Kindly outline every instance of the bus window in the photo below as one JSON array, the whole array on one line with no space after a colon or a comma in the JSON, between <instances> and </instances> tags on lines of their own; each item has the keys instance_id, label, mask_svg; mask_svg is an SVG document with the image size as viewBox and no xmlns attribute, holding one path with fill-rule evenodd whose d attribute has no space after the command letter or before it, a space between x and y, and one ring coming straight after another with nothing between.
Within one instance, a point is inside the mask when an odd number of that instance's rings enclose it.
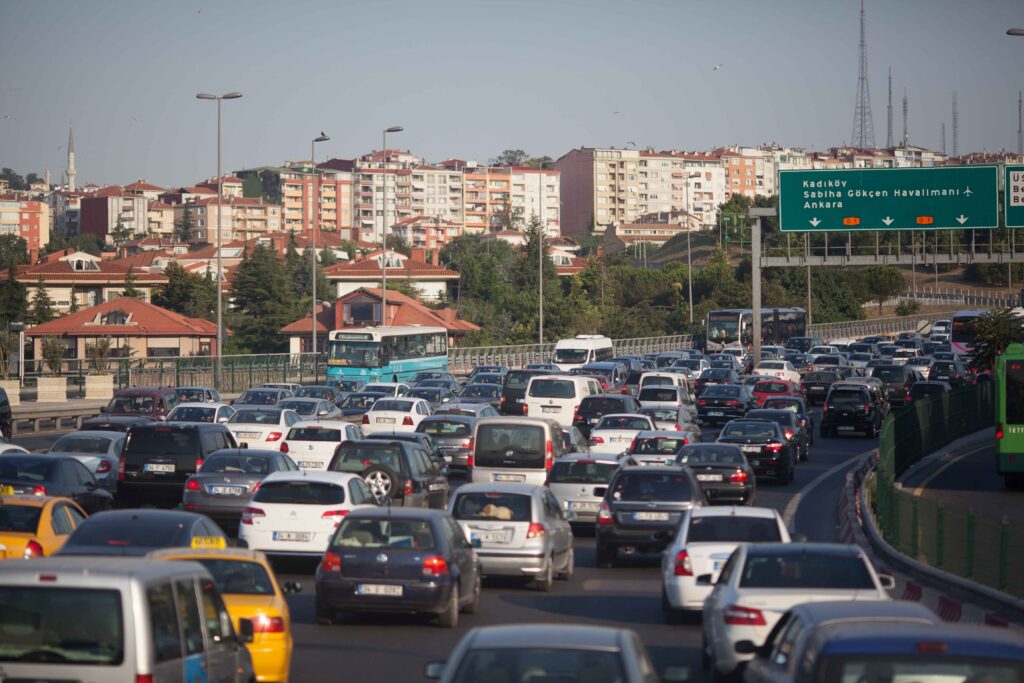
<instances>
[{"instance_id":1,"label":"bus window","mask_svg":"<svg viewBox=\"0 0 1024 683\"><path fill-rule=\"evenodd\" d=\"M1024 424L1024 360L1008 361L1006 366L1005 397L1005 419L1007 424Z\"/></svg>"}]
</instances>

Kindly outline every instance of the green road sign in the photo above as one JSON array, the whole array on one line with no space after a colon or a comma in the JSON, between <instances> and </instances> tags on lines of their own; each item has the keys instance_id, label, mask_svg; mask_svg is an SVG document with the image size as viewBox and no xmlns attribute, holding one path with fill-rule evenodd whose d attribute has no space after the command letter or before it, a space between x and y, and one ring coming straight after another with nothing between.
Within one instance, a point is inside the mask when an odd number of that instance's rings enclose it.
<instances>
[{"instance_id":1,"label":"green road sign","mask_svg":"<svg viewBox=\"0 0 1024 683\"><path fill-rule=\"evenodd\" d=\"M1018 228L1024 226L1024 166L1018 165L1014 166L1008 165L1005 168L1005 190L1004 194L1005 208L1004 212L1006 227Z\"/></svg>"},{"instance_id":2,"label":"green road sign","mask_svg":"<svg viewBox=\"0 0 1024 683\"><path fill-rule=\"evenodd\" d=\"M994 228L998 226L998 170L996 166L953 166L928 168L779 171L779 224L782 231L920 230ZM1024 203L1020 209L1024 217Z\"/></svg>"}]
</instances>

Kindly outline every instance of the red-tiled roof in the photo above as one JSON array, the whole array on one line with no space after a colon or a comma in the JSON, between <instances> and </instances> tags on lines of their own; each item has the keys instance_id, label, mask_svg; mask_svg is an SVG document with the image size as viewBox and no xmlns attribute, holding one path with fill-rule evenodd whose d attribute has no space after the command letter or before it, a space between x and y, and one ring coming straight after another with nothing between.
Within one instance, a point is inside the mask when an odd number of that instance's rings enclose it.
<instances>
[{"instance_id":1,"label":"red-tiled roof","mask_svg":"<svg viewBox=\"0 0 1024 683\"><path fill-rule=\"evenodd\" d=\"M124 284L130 266L113 260L103 260L95 262L100 270L74 270L70 262L51 258L55 255L50 255L47 260L30 266L19 266L16 275L17 281L24 283L35 283L41 278L44 283L69 282L107 282L113 284ZM162 284L167 282L167 278L162 274L146 272L132 272L136 284Z\"/></svg>"},{"instance_id":2,"label":"red-tiled roof","mask_svg":"<svg viewBox=\"0 0 1024 683\"><path fill-rule=\"evenodd\" d=\"M216 324L203 319L186 317L177 313L131 297L121 297L50 321L29 329L26 333L30 336L60 335L65 336L123 336L134 337L165 336L207 337L216 335ZM129 316L128 323L119 325L107 325L97 324L97 315L102 322L102 315L119 309Z\"/></svg>"},{"instance_id":3,"label":"red-tiled roof","mask_svg":"<svg viewBox=\"0 0 1024 683\"><path fill-rule=\"evenodd\" d=\"M363 259L359 261L334 264L324 269L325 276L329 279L341 280L348 279L364 279L368 277L379 277L381 273L381 267L376 257L384 253L381 249L370 253ZM440 266L436 266L405 257L403 268L388 268L387 273L406 278L429 278L458 279L459 273Z\"/></svg>"},{"instance_id":4,"label":"red-tiled roof","mask_svg":"<svg viewBox=\"0 0 1024 683\"><path fill-rule=\"evenodd\" d=\"M224 196L221 203L222 205L239 206L257 206L278 207L281 205L265 202L261 199L253 198L244 198ZM210 197L210 198L196 199L191 205L207 206L208 205L215 205L219 202L217 197Z\"/></svg>"},{"instance_id":5,"label":"red-tiled roof","mask_svg":"<svg viewBox=\"0 0 1024 683\"><path fill-rule=\"evenodd\" d=\"M387 299L390 318L386 323L393 326L406 325L417 325L443 327L447 329L449 334L476 331L480 329L476 324L458 318L452 309L444 309L437 311L428 308L414 298L393 290L388 290ZM335 306L343 306L346 301L359 294L367 295L380 300L383 292L378 288L362 287L337 300L333 306L322 306L317 313L317 331L326 333L332 329L335 323ZM307 315L301 320L295 321L281 328L280 333L288 335L311 334L311 316Z\"/></svg>"},{"instance_id":6,"label":"red-tiled roof","mask_svg":"<svg viewBox=\"0 0 1024 683\"><path fill-rule=\"evenodd\" d=\"M168 250L151 250L145 251L110 262L128 267L140 268L145 267L152 267L157 259L173 258L173 254ZM137 272L132 275L138 274Z\"/></svg>"},{"instance_id":7,"label":"red-tiled roof","mask_svg":"<svg viewBox=\"0 0 1024 683\"><path fill-rule=\"evenodd\" d=\"M140 179L123 187L124 191L154 191L163 192L165 188L164 188L150 184L145 181Z\"/></svg>"},{"instance_id":8,"label":"red-tiled roof","mask_svg":"<svg viewBox=\"0 0 1024 683\"><path fill-rule=\"evenodd\" d=\"M569 276L583 271L587 266L587 260L579 257L572 257L570 265L562 266L556 266L556 270L559 276Z\"/></svg>"},{"instance_id":9,"label":"red-tiled roof","mask_svg":"<svg viewBox=\"0 0 1024 683\"><path fill-rule=\"evenodd\" d=\"M162 201L156 200L150 200L148 207L150 209L170 209L174 208L174 205Z\"/></svg>"},{"instance_id":10,"label":"red-tiled roof","mask_svg":"<svg viewBox=\"0 0 1024 683\"><path fill-rule=\"evenodd\" d=\"M334 309L332 305L326 304L321 304L317 313L317 332L326 334L333 329L335 317ZM311 333L311 315L306 315L303 319L295 321L286 325L279 330L280 334L289 335Z\"/></svg>"}]
</instances>

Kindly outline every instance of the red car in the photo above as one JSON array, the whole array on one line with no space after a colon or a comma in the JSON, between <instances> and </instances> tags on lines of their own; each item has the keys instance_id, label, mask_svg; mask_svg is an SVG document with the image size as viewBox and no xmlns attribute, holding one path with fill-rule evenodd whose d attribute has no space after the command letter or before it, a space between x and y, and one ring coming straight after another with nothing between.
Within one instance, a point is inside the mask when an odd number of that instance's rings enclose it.
<instances>
[{"instance_id":1,"label":"red car","mask_svg":"<svg viewBox=\"0 0 1024 683\"><path fill-rule=\"evenodd\" d=\"M758 406L762 406L767 397L786 396L803 397L803 394L799 386L791 381L779 379L766 379L755 384L753 388L753 394L757 401Z\"/></svg>"}]
</instances>

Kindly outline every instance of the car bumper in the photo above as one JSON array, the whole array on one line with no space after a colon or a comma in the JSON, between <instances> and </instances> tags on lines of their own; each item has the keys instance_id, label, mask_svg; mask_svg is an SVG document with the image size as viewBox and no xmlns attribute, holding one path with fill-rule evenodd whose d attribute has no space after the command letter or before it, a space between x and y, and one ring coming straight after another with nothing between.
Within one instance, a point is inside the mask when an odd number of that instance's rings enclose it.
<instances>
[{"instance_id":1,"label":"car bumper","mask_svg":"<svg viewBox=\"0 0 1024 683\"><path fill-rule=\"evenodd\" d=\"M754 495L754 486L751 484L744 485L740 484L711 484L709 485L705 482L700 482L702 487L711 503L728 504L736 503L743 504L750 502Z\"/></svg>"},{"instance_id":2,"label":"car bumper","mask_svg":"<svg viewBox=\"0 0 1024 683\"><path fill-rule=\"evenodd\" d=\"M788 466L786 459L780 458L771 459L765 458L755 460L751 460L751 467L755 473L755 477L777 477L784 476L786 472L784 468Z\"/></svg>"},{"instance_id":3,"label":"car bumper","mask_svg":"<svg viewBox=\"0 0 1024 683\"><path fill-rule=\"evenodd\" d=\"M545 569L545 551L541 549L529 551L509 551L491 550L480 548L475 551L481 562L482 571L484 575L501 576L534 576L539 574Z\"/></svg>"},{"instance_id":4,"label":"car bumper","mask_svg":"<svg viewBox=\"0 0 1024 683\"><path fill-rule=\"evenodd\" d=\"M302 557L321 557L326 550L333 532L313 532L311 539L305 542L293 541L280 541L274 540L272 531L253 531L249 525L239 525L238 539L246 542L248 549L259 550L269 555L276 555Z\"/></svg>"},{"instance_id":5,"label":"car bumper","mask_svg":"<svg viewBox=\"0 0 1024 683\"><path fill-rule=\"evenodd\" d=\"M337 578L323 579L318 575L316 582L316 598L318 606L341 611L356 611L402 613L428 613L437 614L443 612L450 600L452 588L450 583ZM380 596L365 596L356 594L358 585L366 583L400 585L404 588L402 597Z\"/></svg>"},{"instance_id":6,"label":"car bumper","mask_svg":"<svg viewBox=\"0 0 1024 683\"><path fill-rule=\"evenodd\" d=\"M293 642L291 634L259 634L253 643L247 645L252 661L258 683L282 681L288 680Z\"/></svg>"},{"instance_id":7,"label":"car bumper","mask_svg":"<svg viewBox=\"0 0 1024 683\"><path fill-rule=\"evenodd\" d=\"M674 535L674 530L650 530L646 529L626 530L598 526L596 534L597 543L611 549L632 548L639 552L662 552L671 542Z\"/></svg>"},{"instance_id":8,"label":"car bumper","mask_svg":"<svg viewBox=\"0 0 1024 683\"><path fill-rule=\"evenodd\" d=\"M663 579L663 586L667 602L674 609L698 612L703 611L704 599L713 591L713 586L698 586L695 581L695 577L680 577L672 575Z\"/></svg>"},{"instance_id":9,"label":"car bumper","mask_svg":"<svg viewBox=\"0 0 1024 683\"><path fill-rule=\"evenodd\" d=\"M118 483L118 502L125 507L144 505L153 505L157 507L174 507L181 503L184 490L184 480L171 482L155 482L125 479Z\"/></svg>"},{"instance_id":10,"label":"car bumper","mask_svg":"<svg viewBox=\"0 0 1024 683\"><path fill-rule=\"evenodd\" d=\"M743 410L735 409L707 409L698 411L698 421L703 424L715 424L741 418L746 414ZM717 413L721 413L721 415L711 415L712 412Z\"/></svg>"},{"instance_id":11,"label":"car bumper","mask_svg":"<svg viewBox=\"0 0 1024 683\"><path fill-rule=\"evenodd\" d=\"M740 654L735 652L735 643L744 640L749 640L760 646L767 636L770 629L762 626L751 626L727 625L725 628L724 637L714 640L712 646L715 652L715 662L718 673L726 675L736 672L753 658L753 654Z\"/></svg>"}]
</instances>

